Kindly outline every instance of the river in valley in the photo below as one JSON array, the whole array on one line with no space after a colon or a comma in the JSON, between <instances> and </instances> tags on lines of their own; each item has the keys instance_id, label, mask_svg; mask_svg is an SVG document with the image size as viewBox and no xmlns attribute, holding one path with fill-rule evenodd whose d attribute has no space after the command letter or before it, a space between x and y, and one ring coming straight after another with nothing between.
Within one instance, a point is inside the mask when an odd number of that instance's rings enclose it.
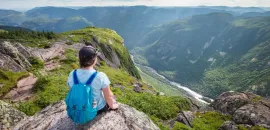
<instances>
[{"instance_id":1,"label":"river in valley","mask_svg":"<svg viewBox=\"0 0 270 130\"><path fill-rule=\"evenodd\" d=\"M188 95L194 98L200 102L203 103L208 104L213 101L213 99L206 97L194 91L187 87L183 86L180 84L169 80L165 77L157 72L157 71L152 68L151 67L138 64L134 61L133 57L131 54L132 59L136 66L139 70L140 71L148 75L150 74L148 74L141 69L140 68L140 67L144 67L148 69L152 74L153 75L154 73L154 75L159 77L160 78L164 79L165 81L171 85L176 87L186 92L187 94Z\"/></svg>"}]
</instances>

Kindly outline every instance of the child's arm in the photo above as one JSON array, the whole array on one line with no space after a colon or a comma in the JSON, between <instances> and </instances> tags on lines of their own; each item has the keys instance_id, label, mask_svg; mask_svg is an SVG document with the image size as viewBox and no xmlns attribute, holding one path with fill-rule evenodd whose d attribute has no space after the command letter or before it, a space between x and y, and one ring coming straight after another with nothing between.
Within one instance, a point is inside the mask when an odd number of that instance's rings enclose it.
<instances>
[{"instance_id":1,"label":"child's arm","mask_svg":"<svg viewBox=\"0 0 270 130\"><path fill-rule=\"evenodd\" d=\"M111 109L116 109L120 106L119 105L114 98L114 96L111 90L110 91L110 86L107 87L102 89L105 99L107 103Z\"/></svg>"}]
</instances>

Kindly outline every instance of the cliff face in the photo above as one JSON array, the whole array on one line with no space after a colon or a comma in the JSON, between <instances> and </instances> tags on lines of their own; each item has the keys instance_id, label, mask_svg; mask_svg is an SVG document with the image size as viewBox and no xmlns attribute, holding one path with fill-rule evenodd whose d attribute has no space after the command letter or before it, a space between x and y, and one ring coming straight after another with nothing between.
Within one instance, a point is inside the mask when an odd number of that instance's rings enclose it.
<instances>
[{"instance_id":1,"label":"cliff face","mask_svg":"<svg viewBox=\"0 0 270 130\"><path fill-rule=\"evenodd\" d=\"M56 40L52 40L52 41L48 43L48 47L44 48L35 48L27 47L27 43L12 42L4 40L0 41L0 68L3 69L12 71L17 72L25 71L32 67L31 62L31 57L36 57L46 63L57 57L58 58L64 55L66 49L73 49L77 51L84 45L91 45L95 47L100 49L99 61L103 61L109 66L115 68L121 68L127 71L131 75L137 78L140 78L139 74L137 70L132 61L128 51L124 46L124 42L122 38L114 31L107 29L101 29L93 27L89 27L84 29L72 31L61 34L60 38ZM73 54L76 55L77 53Z\"/></svg>"},{"instance_id":2,"label":"cliff face","mask_svg":"<svg viewBox=\"0 0 270 130\"><path fill-rule=\"evenodd\" d=\"M114 111L112 111L98 115L95 119L87 124L83 125L75 125L68 117L66 111L66 106L63 100L59 102L52 104L54 105L49 106L40 112L33 116L25 119L18 123L14 128L14 130L75 130L79 129L92 130L109 130L107 129L114 130L138 130L142 129L147 130L157 130L159 129L144 113L140 112L133 108L129 106L122 104L121 104L119 109Z\"/></svg>"}]
</instances>

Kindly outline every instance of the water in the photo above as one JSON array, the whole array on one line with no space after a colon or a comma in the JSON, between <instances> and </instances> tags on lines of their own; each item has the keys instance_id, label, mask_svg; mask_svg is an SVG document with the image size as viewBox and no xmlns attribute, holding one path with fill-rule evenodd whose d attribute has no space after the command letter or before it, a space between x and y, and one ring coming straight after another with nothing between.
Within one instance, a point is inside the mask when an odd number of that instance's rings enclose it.
<instances>
[{"instance_id":1,"label":"water","mask_svg":"<svg viewBox=\"0 0 270 130\"><path fill-rule=\"evenodd\" d=\"M152 68L148 66L139 65L145 67L153 73L158 76L165 80L165 81L178 88L183 90L189 94L191 96L196 99L200 102L207 104L210 104L208 103L213 101L213 99L206 97L205 97L202 95L192 90L187 87L183 86L180 84L169 80L165 77L164 76L159 74L157 71ZM137 63L135 63L133 59L134 58L131 54L131 57L133 61L139 70L143 72L138 66Z\"/></svg>"}]
</instances>

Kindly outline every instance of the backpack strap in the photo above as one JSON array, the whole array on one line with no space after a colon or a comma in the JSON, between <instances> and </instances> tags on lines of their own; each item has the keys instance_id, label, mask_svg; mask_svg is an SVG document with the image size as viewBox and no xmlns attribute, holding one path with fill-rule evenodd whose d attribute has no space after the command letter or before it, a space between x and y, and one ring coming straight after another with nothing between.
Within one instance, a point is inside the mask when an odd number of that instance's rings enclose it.
<instances>
[{"instance_id":1,"label":"backpack strap","mask_svg":"<svg viewBox=\"0 0 270 130\"><path fill-rule=\"evenodd\" d=\"M78 77L77 76L77 72L76 74L77 70L74 70L73 74L73 78L74 84L79 84Z\"/></svg>"},{"instance_id":2,"label":"backpack strap","mask_svg":"<svg viewBox=\"0 0 270 130\"><path fill-rule=\"evenodd\" d=\"M97 71L93 73L87 81L86 83L87 85L91 85L95 77L97 76L98 72Z\"/></svg>"}]
</instances>

